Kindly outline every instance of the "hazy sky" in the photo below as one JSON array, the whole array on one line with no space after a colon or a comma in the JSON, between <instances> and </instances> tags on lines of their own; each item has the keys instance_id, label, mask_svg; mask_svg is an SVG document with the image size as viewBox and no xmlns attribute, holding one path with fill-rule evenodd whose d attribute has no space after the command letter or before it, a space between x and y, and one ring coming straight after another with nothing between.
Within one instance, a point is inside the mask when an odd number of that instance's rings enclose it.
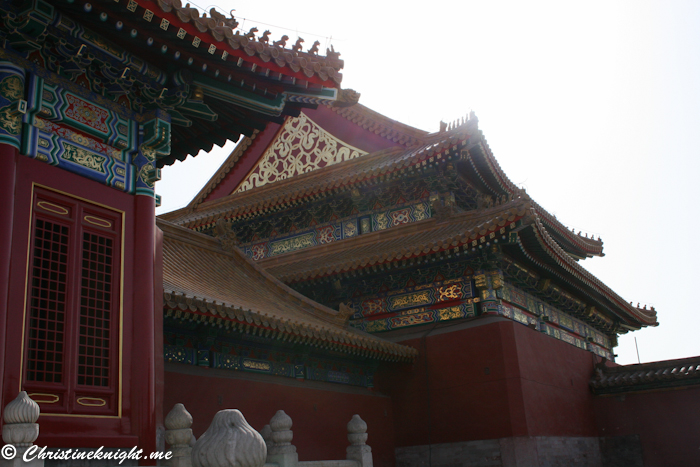
<instances>
[{"instance_id":1,"label":"hazy sky","mask_svg":"<svg viewBox=\"0 0 700 467\"><path fill-rule=\"evenodd\" d=\"M228 12L232 7L243 28L270 29L275 40L287 33L294 42L298 31L308 48L318 38L324 51L329 39L345 61L343 86L361 92L361 103L387 116L428 131L438 131L439 120L457 120L472 108L499 164L514 183L524 187L535 200L567 226L603 238L605 257L585 260L581 263L626 300L655 306L661 326L623 335L617 350L619 363L637 363L634 339L636 335L642 362L700 355L700 311L695 309L696 265L700 265L698 206L700 123L700 1L513 2L493 1L420 2L400 1L306 2L272 1L205 4L200 0L197 6ZM156 190L165 198L160 213L187 205L233 148L232 144L165 169Z\"/></svg>"}]
</instances>

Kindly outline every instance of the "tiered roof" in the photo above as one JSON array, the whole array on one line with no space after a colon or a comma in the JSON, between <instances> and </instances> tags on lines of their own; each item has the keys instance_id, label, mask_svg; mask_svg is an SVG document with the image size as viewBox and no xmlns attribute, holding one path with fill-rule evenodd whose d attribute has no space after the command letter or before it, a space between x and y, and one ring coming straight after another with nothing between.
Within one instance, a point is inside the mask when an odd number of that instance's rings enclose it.
<instances>
[{"instance_id":1,"label":"tiered roof","mask_svg":"<svg viewBox=\"0 0 700 467\"><path fill-rule=\"evenodd\" d=\"M477 126L478 121L475 117L468 122L449 131L430 134L415 132L410 141L409 147L398 146L260 188L251 192L235 193L209 202L193 202L186 208L166 214L165 218L189 228L200 229L214 224L219 218L232 219L259 215L297 205L312 199L331 195L340 190L349 190L356 186L362 186L420 171L425 167L450 163L458 173L476 187L497 199L516 196L521 191L504 174L492 154L481 132ZM603 241L577 235L567 228L538 204L533 202L538 216L549 233L566 252L576 259L603 255ZM218 172L194 200L201 201L203 192L211 192L223 177ZM238 160L250 143L244 140L241 151L236 148L228 160ZM381 121L374 126L384 130L384 134L393 135ZM359 113L364 114L363 119L374 117L360 107ZM340 111L345 115L356 115L350 113L356 106ZM401 128L403 135L409 132Z\"/></svg>"},{"instance_id":2,"label":"tiered roof","mask_svg":"<svg viewBox=\"0 0 700 467\"><path fill-rule=\"evenodd\" d=\"M281 341L311 345L340 352L381 360L404 361L413 359L418 353L415 349L379 339L349 326L347 316L310 300L289 288L250 260L237 249L225 250L217 239L159 220L157 225L164 232L163 253L163 284L166 313L175 317L223 326Z\"/></svg>"},{"instance_id":3,"label":"tiered roof","mask_svg":"<svg viewBox=\"0 0 700 467\"><path fill-rule=\"evenodd\" d=\"M493 156L477 124L474 115L470 120L453 128L421 137L413 147L397 146L242 193L236 193L173 213L167 218L190 229L210 228L218 219L246 219L285 209L347 190L418 173L430 166L441 166L441 170L454 172L491 199L480 209L462 213L452 213L448 219L437 217L332 243L264 259L258 263L286 282L298 281L457 248L470 248L486 236L501 235L501 230L519 220L515 242L503 247L511 257L571 290L577 290L606 315L605 321L615 316L622 326L619 332L657 324L655 311L634 307L579 265L578 259L602 254L602 242L573 233L526 195L506 177Z\"/></svg>"}]
</instances>

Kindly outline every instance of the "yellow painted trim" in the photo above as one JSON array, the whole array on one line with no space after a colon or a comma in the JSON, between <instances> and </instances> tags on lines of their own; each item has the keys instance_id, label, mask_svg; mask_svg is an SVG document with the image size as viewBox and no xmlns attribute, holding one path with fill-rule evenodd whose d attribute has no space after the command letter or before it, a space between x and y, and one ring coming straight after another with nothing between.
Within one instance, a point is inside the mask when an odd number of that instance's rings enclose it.
<instances>
[{"instance_id":1,"label":"yellow painted trim","mask_svg":"<svg viewBox=\"0 0 700 467\"><path fill-rule=\"evenodd\" d=\"M46 201L41 201L36 204L43 209L50 212L61 215L66 215L70 212L63 207Z\"/></svg>"},{"instance_id":2,"label":"yellow painted trim","mask_svg":"<svg viewBox=\"0 0 700 467\"><path fill-rule=\"evenodd\" d=\"M52 394L42 393L31 393L27 395L29 397L37 403L40 404L52 404L58 402L60 399L60 397L56 395ZM36 396L44 396L52 398L51 400L45 400L37 399Z\"/></svg>"},{"instance_id":3,"label":"yellow painted trim","mask_svg":"<svg viewBox=\"0 0 700 467\"><path fill-rule=\"evenodd\" d=\"M90 397L84 396L77 399L76 402L81 405L91 407L100 407L105 406L107 402L103 399L95 397ZM94 403L90 401L95 401Z\"/></svg>"},{"instance_id":4,"label":"yellow painted trim","mask_svg":"<svg viewBox=\"0 0 700 467\"><path fill-rule=\"evenodd\" d=\"M34 198L35 188L40 188L60 194L104 208L119 214L121 218L121 248L119 322L119 348L117 410L117 415L50 414L40 414L40 416L51 416L85 418L113 418L118 419L122 418L123 378L123 343L124 291L125 223L125 211L66 192L34 182L32 182L30 201L30 209L26 259L23 315L22 328L22 339L20 359L19 387L18 392L22 391L26 334L26 323L29 271L29 257L30 259Z\"/></svg>"},{"instance_id":5,"label":"yellow painted trim","mask_svg":"<svg viewBox=\"0 0 700 467\"><path fill-rule=\"evenodd\" d=\"M112 227L112 223L110 221L93 216L87 215L89 216L84 216L84 220L89 223L100 227L108 228Z\"/></svg>"},{"instance_id":6,"label":"yellow painted trim","mask_svg":"<svg viewBox=\"0 0 700 467\"><path fill-rule=\"evenodd\" d=\"M122 416L106 415L94 415L72 414L58 414L40 413L40 417L61 417L80 418L103 419L120 419Z\"/></svg>"}]
</instances>

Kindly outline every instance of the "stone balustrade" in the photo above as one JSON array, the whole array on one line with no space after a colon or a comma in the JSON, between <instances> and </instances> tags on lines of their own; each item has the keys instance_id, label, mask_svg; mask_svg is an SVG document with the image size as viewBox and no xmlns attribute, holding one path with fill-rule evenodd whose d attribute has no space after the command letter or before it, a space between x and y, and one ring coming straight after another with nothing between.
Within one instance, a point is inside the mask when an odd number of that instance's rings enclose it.
<instances>
[{"instance_id":1,"label":"stone balustrade","mask_svg":"<svg viewBox=\"0 0 700 467\"><path fill-rule=\"evenodd\" d=\"M283 410L279 410L259 433L249 425L240 411L233 409L222 410L217 413L207 431L191 447L192 431L192 417L182 404L176 404L165 420L166 431L165 437L173 453L168 465L172 467L373 467L371 448L366 444L367 436L367 425L358 415L354 415L347 425L349 446L344 460L299 461L296 448L293 444L292 419Z\"/></svg>"},{"instance_id":2,"label":"stone balustrade","mask_svg":"<svg viewBox=\"0 0 700 467\"><path fill-rule=\"evenodd\" d=\"M195 440L191 427L193 422L192 416L182 404L176 404L165 418L165 440L169 444L172 455L166 464L170 467L373 467L371 449L367 444L367 424L356 414L347 425L349 445L345 460L327 460L299 462L296 448L293 444L292 419L282 410L278 411L259 433L249 425L240 411L233 409L222 410L217 413L208 429L199 439ZM6 445L3 449L15 451L14 459L0 459L0 467L44 467L43 460L34 460L28 463L23 461L22 456L33 444L39 434L38 420L40 412L38 404L23 391L5 407L2 437Z\"/></svg>"}]
</instances>

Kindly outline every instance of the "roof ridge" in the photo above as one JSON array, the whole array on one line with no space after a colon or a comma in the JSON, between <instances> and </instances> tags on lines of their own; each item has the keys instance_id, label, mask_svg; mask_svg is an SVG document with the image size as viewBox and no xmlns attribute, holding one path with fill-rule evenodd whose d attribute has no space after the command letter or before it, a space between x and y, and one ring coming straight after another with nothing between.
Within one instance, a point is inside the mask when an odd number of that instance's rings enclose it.
<instances>
[{"instance_id":1,"label":"roof ridge","mask_svg":"<svg viewBox=\"0 0 700 467\"><path fill-rule=\"evenodd\" d=\"M326 104L329 108L351 122L365 129L373 132L385 138L403 145L407 147L423 143L422 139L429 135L429 132L416 128L393 119L371 109L359 103L348 107L341 107L330 104Z\"/></svg>"},{"instance_id":2,"label":"roof ridge","mask_svg":"<svg viewBox=\"0 0 700 467\"><path fill-rule=\"evenodd\" d=\"M603 252L602 241L597 245L590 245L591 242L598 243L596 240L590 239L586 242L581 238L571 233L568 228L545 209L538 203L533 200L533 202L541 217L542 217L570 241L580 247L585 251L591 251L593 255L604 256ZM475 142L475 146L480 146L485 157L489 168L491 168L499 183L505 191L512 193L521 189L512 182L502 169L481 130L477 131L479 136Z\"/></svg>"},{"instance_id":3,"label":"roof ridge","mask_svg":"<svg viewBox=\"0 0 700 467\"><path fill-rule=\"evenodd\" d=\"M246 33L234 32L239 24L233 16L227 17L217 11L213 6L210 10L210 18L204 12L201 17L198 8L191 8L188 3L184 8L180 0L156 0L159 10L157 14L170 24L181 26L178 36L184 39L188 33L194 38L195 47L199 47L200 42L208 43L210 47L224 49L224 59L229 53L240 50L248 60L255 59L267 67L275 66L281 68L286 68L307 79L315 76L323 82L331 81L339 86L343 76L338 72L344 67L344 61L339 58L340 54L332 48L326 50L326 56L318 56L320 41L315 41L310 49L303 53L301 43L305 41L300 36L290 50L285 47L289 37L284 34L280 40L270 43L270 30L264 31L261 36L256 38L257 27L253 27Z\"/></svg>"},{"instance_id":4,"label":"roof ridge","mask_svg":"<svg viewBox=\"0 0 700 467\"><path fill-rule=\"evenodd\" d=\"M569 272L579 276L582 280L602 292L606 295L621 308L627 311L630 316L635 317L643 323L654 326L658 325L655 311L649 311L649 313L643 313L644 310L640 310L632 306L615 292L576 261L561 247L557 241L553 239L543 224L539 216L536 211L536 205L533 201L533 212L535 215L536 236L544 241L544 245L553 251L558 256L554 259L565 269L570 268L574 270ZM549 269L545 264L545 268Z\"/></svg>"}]
</instances>

